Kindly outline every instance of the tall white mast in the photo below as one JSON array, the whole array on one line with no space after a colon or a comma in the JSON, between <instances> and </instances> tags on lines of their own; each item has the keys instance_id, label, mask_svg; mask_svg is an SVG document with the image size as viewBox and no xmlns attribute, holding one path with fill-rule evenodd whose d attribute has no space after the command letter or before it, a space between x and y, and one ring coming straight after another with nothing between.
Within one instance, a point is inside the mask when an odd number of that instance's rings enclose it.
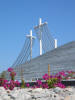
<instances>
[{"instance_id":1,"label":"tall white mast","mask_svg":"<svg viewBox=\"0 0 75 100\"><path fill-rule=\"evenodd\" d=\"M57 39L54 39L55 44L55 48L57 48Z\"/></svg>"},{"instance_id":2,"label":"tall white mast","mask_svg":"<svg viewBox=\"0 0 75 100\"><path fill-rule=\"evenodd\" d=\"M32 34L32 30L30 30L30 35L26 35L30 40L30 60L32 60L32 43L33 39L35 39L34 35L33 37Z\"/></svg>"},{"instance_id":3,"label":"tall white mast","mask_svg":"<svg viewBox=\"0 0 75 100\"><path fill-rule=\"evenodd\" d=\"M30 30L30 44L31 42L30 47L31 45L30 50L31 48L30 53L30 60L32 60L32 30Z\"/></svg>"},{"instance_id":4,"label":"tall white mast","mask_svg":"<svg viewBox=\"0 0 75 100\"><path fill-rule=\"evenodd\" d=\"M40 55L42 55L42 33L40 29ZM42 23L42 19L40 17L39 22L39 27L40 27Z\"/></svg>"},{"instance_id":5,"label":"tall white mast","mask_svg":"<svg viewBox=\"0 0 75 100\"><path fill-rule=\"evenodd\" d=\"M47 22L43 23L42 24L42 19L40 17L39 21L39 25L38 25L34 27L35 30L39 29L39 32L37 32L40 45L40 55L42 55L42 32L41 27L44 27L42 26L47 24Z\"/></svg>"}]
</instances>

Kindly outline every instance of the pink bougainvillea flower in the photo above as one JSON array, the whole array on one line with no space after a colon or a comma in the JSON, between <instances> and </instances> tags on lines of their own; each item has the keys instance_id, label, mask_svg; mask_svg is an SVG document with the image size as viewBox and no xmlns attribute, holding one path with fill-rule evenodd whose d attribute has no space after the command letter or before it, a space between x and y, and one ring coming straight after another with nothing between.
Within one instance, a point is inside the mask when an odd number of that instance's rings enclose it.
<instances>
[{"instance_id":1,"label":"pink bougainvillea flower","mask_svg":"<svg viewBox=\"0 0 75 100\"><path fill-rule=\"evenodd\" d=\"M48 74L44 74L46 75L43 75L43 79L46 80L50 79L49 78Z\"/></svg>"},{"instance_id":2,"label":"pink bougainvillea flower","mask_svg":"<svg viewBox=\"0 0 75 100\"><path fill-rule=\"evenodd\" d=\"M8 89L10 86L10 84L8 84Z\"/></svg>"},{"instance_id":3,"label":"pink bougainvillea flower","mask_svg":"<svg viewBox=\"0 0 75 100\"><path fill-rule=\"evenodd\" d=\"M38 85L42 85L42 81L41 80L37 80Z\"/></svg>"},{"instance_id":4,"label":"pink bougainvillea flower","mask_svg":"<svg viewBox=\"0 0 75 100\"><path fill-rule=\"evenodd\" d=\"M8 72L12 72L13 70L13 68L8 68Z\"/></svg>"},{"instance_id":5,"label":"pink bougainvillea flower","mask_svg":"<svg viewBox=\"0 0 75 100\"><path fill-rule=\"evenodd\" d=\"M20 82L16 80L14 83L18 86L20 86Z\"/></svg>"},{"instance_id":6,"label":"pink bougainvillea flower","mask_svg":"<svg viewBox=\"0 0 75 100\"><path fill-rule=\"evenodd\" d=\"M65 88L65 85L60 82L54 85L56 87Z\"/></svg>"},{"instance_id":7,"label":"pink bougainvillea flower","mask_svg":"<svg viewBox=\"0 0 75 100\"><path fill-rule=\"evenodd\" d=\"M65 71L69 74L73 73L73 71Z\"/></svg>"},{"instance_id":8,"label":"pink bougainvillea flower","mask_svg":"<svg viewBox=\"0 0 75 100\"><path fill-rule=\"evenodd\" d=\"M66 76L65 72L63 71L62 71L58 73L60 74L58 75L62 76Z\"/></svg>"},{"instance_id":9,"label":"pink bougainvillea flower","mask_svg":"<svg viewBox=\"0 0 75 100\"><path fill-rule=\"evenodd\" d=\"M48 90L49 86L48 88L48 83L43 83L42 86L43 88L47 88Z\"/></svg>"},{"instance_id":10,"label":"pink bougainvillea flower","mask_svg":"<svg viewBox=\"0 0 75 100\"><path fill-rule=\"evenodd\" d=\"M3 87L7 90L8 88L6 84L5 83Z\"/></svg>"},{"instance_id":11,"label":"pink bougainvillea flower","mask_svg":"<svg viewBox=\"0 0 75 100\"><path fill-rule=\"evenodd\" d=\"M4 80L4 83L7 83L8 81L9 80Z\"/></svg>"},{"instance_id":12,"label":"pink bougainvillea flower","mask_svg":"<svg viewBox=\"0 0 75 100\"><path fill-rule=\"evenodd\" d=\"M26 85L29 89L30 85L28 82Z\"/></svg>"}]
</instances>

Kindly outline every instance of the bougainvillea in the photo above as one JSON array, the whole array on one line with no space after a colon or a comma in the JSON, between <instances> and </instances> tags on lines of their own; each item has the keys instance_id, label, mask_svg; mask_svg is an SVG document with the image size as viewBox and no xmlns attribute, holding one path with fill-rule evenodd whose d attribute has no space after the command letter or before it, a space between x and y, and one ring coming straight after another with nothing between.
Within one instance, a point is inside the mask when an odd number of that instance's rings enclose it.
<instances>
[{"instance_id":1,"label":"bougainvillea","mask_svg":"<svg viewBox=\"0 0 75 100\"><path fill-rule=\"evenodd\" d=\"M50 76L47 74L43 75L42 79L45 81L42 82L41 80L37 80L35 84L32 86L31 87L29 83L25 83L23 79L21 83L20 82L16 80L15 82L15 78L16 74L13 69L14 68L8 68L8 72L11 74L9 74L11 78L11 80L9 80L9 81L2 78L0 78L0 86L2 86L7 90L8 89L13 90L15 86L16 87L20 87L25 88L25 87L30 88L28 87L35 88L48 88L46 89L51 88L57 87L64 88L65 88L64 84L61 83L61 81L65 79L65 80L71 78L75 78L75 72L71 71L62 71L54 75L50 75Z\"/></svg>"},{"instance_id":2,"label":"bougainvillea","mask_svg":"<svg viewBox=\"0 0 75 100\"><path fill-rule=\"evenodd\" d=\"M26 87L28 87L29 89L30 85L29 82L28 84L27 82Z\"/></svg>"},{"instance_id":3,"label":"bougainvillea","mask_svg":"<svg viewBox=\"0 0 75 100\"><path fill-rule=\"evenodd\" d=\"M8 68L8 72L10 73L11 80L15 80L16 73L14 72L13 68Z\"/></svg>"},{"instance_id":4,"label":"bougainvillea","mask_svg":"<svg viewBox=\"0 0 75 100\"><path fill-rule=\"evenodd\" d=\"M20 83L17 81L16 81L11 80L7 82L3 85L6 90L8 89L13 90L14 88L14 87L18 86L16 87L20 86Z\"/></svg>"},{"instance_id":5,"label":"bougainvillea","mask_svg":"<svg viewBox=\"0 0 75 100\"><path fill-rule=\"evenodd\" d=\"M12 72L13 70L13 68L8 68L8 72Z\"/></svg>"}]
</instances>

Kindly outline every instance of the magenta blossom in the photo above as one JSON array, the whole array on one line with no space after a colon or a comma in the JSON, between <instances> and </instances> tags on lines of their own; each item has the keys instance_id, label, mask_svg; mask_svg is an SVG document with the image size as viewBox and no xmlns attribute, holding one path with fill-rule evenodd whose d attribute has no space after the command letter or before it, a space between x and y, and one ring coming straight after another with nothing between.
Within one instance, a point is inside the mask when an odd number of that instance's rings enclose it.
<instances>
[{"instance_id":1,"label":"magenta blossom","mask_svg":"<svg viewBox=\"0 0 75 100\"><path fill-rule=\"evenodd\" d=\"M29 89L30 85L28 82L26 85Z\"/></svg>"},{"instance_id":2,"label":"magenta blossom","mask_svg":"<svg viewBox=\"0 0 75 100\"><path fill-rule=\"evenodd\" d=\"M42 81L41 80L37 80L38 85L42 85Z\"/></svg>"},{"instance_id":3,"label":"magenta blossom","mask_svg":"<svg viewBox=\"0 0 75 100\"><path fill-rule=\"evenodd\" d=\"M56 87L65 88L65 85L60 82L54 85Z\"/></svg>"},{"instance_id":4,"label":"magenta blossom","mask_svg":"<svg viewBox=\"0 0 75 100\"><path fill-rule=\"evenodd\" d=\"M14 83L16 84L14 85L20 86L20 82L16 80Z\"/></svg>"},{"instance_id":5,"label":"magenta blossom","mask_svg":"<svg viewBox=\"0 0 75 100\"><path fill-rule=\"evenodd\" d=\"M8 88L6 84L5 83L3 87L5 88L6 91Z\"/></svg>"},{"instance_id":6,"label":"magenta blossom","mask_svg":"<svg viewBox=\"0 0 75 100\"><path fill-rule=\"evenodd\" d=\"M48 74L44 74L46 75L43 75L43 79L46 80L50 79L49 78Z\"/></svg>"},{"instance_id":7,"label":"magenta blossom","mask_svg":"<svg viewBox=\"0 0 75 100\"><path fill-rule=\"evenodd\" d=\"M49 88L48 83L43 83L42 86L43 88L47 88L48 89Z\"/></svg>"},{"instance_id":8,"label":"magenta blossom","mask_svg":"<svg viewBox=\"0 0 75 100\"><path fill-rule=\"evenodd\" d=\"M73 73L73 71L65 71L69 74Z\"/></svg>"},{"instance_id":9,"label":"magenta blossom","mask_svg":"<svg viewBox=\"0 0 75 100\"><path fill-rule=\"evenodd\" d=\"M65 78L66 75L64 71L63 71L59 72L60 77L61 76L64 76Z\"/></svg>"},{"instance_id":10,"label":"magenta blossom","mask_svg":"<svg viewBox=\"0 0 75 100\"><path fill-rule=\"evenodd\" d=\"M12 72L13 70L13 68L8 68L8 72Z\"/></svg>"},{"instance_id":11,"label":"magenta blossom","mask_svg":"<svg viewBox=\"0 0 75 100\"><path fill-rule=\"evenodd\" d=\"M4 80L4 83L7 83L8 81L9 80Z\"/></svg>"}]
</instances>

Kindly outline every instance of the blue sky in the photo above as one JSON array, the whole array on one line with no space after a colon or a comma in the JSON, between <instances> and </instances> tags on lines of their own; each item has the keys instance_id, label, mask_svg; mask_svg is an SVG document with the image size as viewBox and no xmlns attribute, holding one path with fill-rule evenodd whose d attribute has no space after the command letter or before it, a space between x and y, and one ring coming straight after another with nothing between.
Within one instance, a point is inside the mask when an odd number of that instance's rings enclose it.
<instances>
[{"instance_id":1,"label":"blue sky","mask_svg":"<svg viewBox=\"0 0 75 100\"><path fill-rule=\"evenodd\" d=\"M75 0L0 0L0 70L2 70L6 69L6 68L11 66L16 59L16 58L20 52L24 43L25 39L25 35L29 33L30 29L34 30L33 29L33 27L38 24L38 19L41 17L44 23L44 21L47 21L48 23L49 29L53 37L58 39L58 46L62 45L68 42L73 41L75 40ZM35 47L35 51L32 52L34 52L33 56L36 56L37 48L39 47ZM35 33L32 34L35 35Z\"/></svg>"}]
</instances>

